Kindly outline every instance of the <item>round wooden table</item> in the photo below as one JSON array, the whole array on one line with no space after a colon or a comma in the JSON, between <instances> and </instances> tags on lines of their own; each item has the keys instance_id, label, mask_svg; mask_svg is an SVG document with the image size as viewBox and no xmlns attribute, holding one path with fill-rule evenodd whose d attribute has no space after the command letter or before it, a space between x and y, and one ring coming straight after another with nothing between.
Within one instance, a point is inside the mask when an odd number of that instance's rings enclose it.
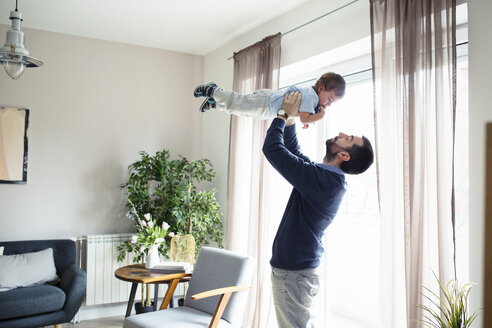
<instances>
[{"instance_id":1,"label":"round wooden table","mask_svg":"<svg viewBox=\"0 0 492 328\"><path fill-rule=\"evenodd\" d=\"M155 284L154 293L154 301L153 310L157 311L158 289L158 285L163 283L168 284L175 279L180 277L179 282L185 282L190 280L191 273L186 274L180 273L167 274L157 273L151 273L150 270L145 268L145 264L134 264L118 268L115 272L115 277L124 281L131 282L132 284L129 300L125 317L130 316L135 297L136 290L139 283L146 284ZM172 297L172 294L168 296L169 288L164 298ZM170 303L170 307L172 307L172 303ZM174 292L173 288L172 292Z\"/></svg>"}]
</instances>

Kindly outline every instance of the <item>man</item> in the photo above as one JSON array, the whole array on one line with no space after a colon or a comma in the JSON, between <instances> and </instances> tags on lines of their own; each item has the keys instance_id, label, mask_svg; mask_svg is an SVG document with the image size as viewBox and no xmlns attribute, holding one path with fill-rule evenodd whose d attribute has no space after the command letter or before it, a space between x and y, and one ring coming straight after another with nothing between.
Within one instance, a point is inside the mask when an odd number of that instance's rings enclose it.
<instances>
[{"instance_id":1,"label":"man","mask_svg":"<svg viewBox=\"0 0 492 328\"><path fill-rule=\"evenodd\" d=\"M311 303L319 288L319 277L318 268L323 251L322 238L324 232L335 216L346 189L345 173L359 174L367 170L373 162L373 152L371 144L367 138L346 135L341 133L336 137L326 141L326 154L322 163L315 163L301 153L298 145L294 123L289 114L294 115L300 102L300 94L293 93L285 95L283 109L286 114L279 114L273 121L267 133L263 148L264 154L272 165L293 187L290 197L274 240L271 260L272 270L272 288L278 323L280 328L293 327L313 327L310 313Z\"/></svg>"}]
</instances>

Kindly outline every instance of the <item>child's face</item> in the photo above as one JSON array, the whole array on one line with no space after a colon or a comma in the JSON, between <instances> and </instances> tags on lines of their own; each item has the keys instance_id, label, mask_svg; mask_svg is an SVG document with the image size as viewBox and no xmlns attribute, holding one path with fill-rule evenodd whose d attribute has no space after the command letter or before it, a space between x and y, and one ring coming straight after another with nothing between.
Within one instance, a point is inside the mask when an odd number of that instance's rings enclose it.
<instances>
[{"instance_id":1,"label":"child's face","mask_svg":"<svg viewBox=\"0 0 492 328\"><path fill-rule=\"evenodd\" d=\"M339 99L338 95L337 97L334 90L332 90L328 91L324 90L324 86L322 86L318 89L320 89L318 93L319 101L319 106L324 109L329 106L333 103L339 100Z\"/></svg>"}]
</instances>

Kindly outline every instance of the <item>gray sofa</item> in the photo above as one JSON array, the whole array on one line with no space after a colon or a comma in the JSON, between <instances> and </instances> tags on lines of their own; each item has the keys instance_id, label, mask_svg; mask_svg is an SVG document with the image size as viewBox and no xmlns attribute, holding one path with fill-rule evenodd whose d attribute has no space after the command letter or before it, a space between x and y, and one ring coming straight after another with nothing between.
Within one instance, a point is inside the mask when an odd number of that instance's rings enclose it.
<instances>
[{"instance_id":1,"label":"gray sofa","mask_svg":"<svg viewBox=\"0 0 492 328\"><path fill-rule=\"evenodd\" d=\"M71 321L80 307L85 296L86 286L86 273L76 265L76 246L73 240L63 240L40 240L22 241L0 242L0 246L4 246L3 255L9 255L41 251L48 248L52 248L56 271L59 281L55 284L45 284L16 288L11 290L0 292L0 327L18 328L27 327L37 327L51 325L57 325Z\"/></svg>"}]
</instances>

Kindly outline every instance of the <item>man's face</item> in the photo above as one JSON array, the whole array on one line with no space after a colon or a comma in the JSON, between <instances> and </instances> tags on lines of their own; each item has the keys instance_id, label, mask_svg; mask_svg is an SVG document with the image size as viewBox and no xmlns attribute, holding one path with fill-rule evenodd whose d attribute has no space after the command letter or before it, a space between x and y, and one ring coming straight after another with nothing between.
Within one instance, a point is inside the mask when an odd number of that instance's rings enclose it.
<instances>
[{"instance_id":1,"label":"man's face","mask_svg":"<svg viewBox=\"0 0 492 328\"><path fill-rule=\"evenodd\" d=\"M326 156L329 162L330 161L335 158L340 151L347 150L351 149L354 144L359 146L363 146L363 139L360 137L345 134L340 132L338 136L333 138L326 141Z\"/></svg>"},{"instance_id":2,"label":"man's face","mask_svg":"<svg viewBox=\"0 0 492 328\"><path fill-rule=\"evenodd\" d=\"M332 90L328 91L324 90L324 86L321 86L319 91L318 92L319 102L319 106L323 108L324 110L327 107L331 106L331 104L339 100L339 99L338 95L337 97L334 90Z\"/></svg>"}]
</instances>

